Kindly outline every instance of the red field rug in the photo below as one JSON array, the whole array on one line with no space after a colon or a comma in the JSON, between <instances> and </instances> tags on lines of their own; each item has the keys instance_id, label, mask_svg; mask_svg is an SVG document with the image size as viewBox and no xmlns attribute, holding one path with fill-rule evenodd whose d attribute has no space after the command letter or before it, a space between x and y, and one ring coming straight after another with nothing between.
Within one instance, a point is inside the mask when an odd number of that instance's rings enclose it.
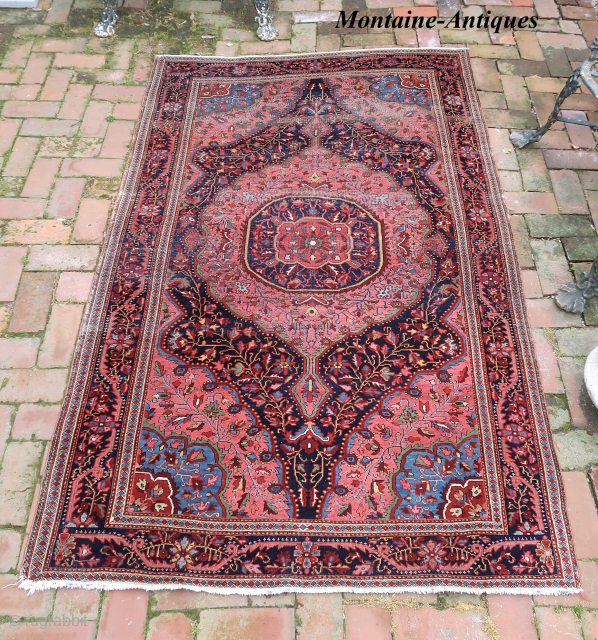
<instances>
[{"instance_id":1,"label":"red field rug","mask_svg":"<svg viewBox=\"0 0 598 640\"><path fill-rule=\"evenodd\" d=\"M480 590L504 592L566 593L578 588L559 475L538 378L513 246L466 50L368 50L300 56L235 58L158 57L83 329L24 565L22 586L33 590L61 585L162 588L166 585L239 593L315 590L391 591Z\"/></svg>"}]
</instances>

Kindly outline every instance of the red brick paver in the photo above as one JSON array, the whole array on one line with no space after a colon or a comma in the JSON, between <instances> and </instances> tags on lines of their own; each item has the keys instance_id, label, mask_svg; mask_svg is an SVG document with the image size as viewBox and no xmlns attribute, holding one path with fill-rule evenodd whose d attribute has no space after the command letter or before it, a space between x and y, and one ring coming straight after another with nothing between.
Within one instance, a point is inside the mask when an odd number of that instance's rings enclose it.
<instances>
[{"instance_id":1,"label":"red brick paver","mask_svg":"<svg viewBox=\"0 0 598 640\"><path fill-rule=\"evenodd\" d=\"M23 261L27 252L25 248L17 247L0 247L0 270L4 276L0 280L0 301L10 301L14 300L23 267Z\"/></svg>"},{"instance_id":2,"label":"red brick paver","mask_svg":"<svg viewBox=\"0 0 598 640\"><path fill-rule=\"evenodd\" d=\"M41 620L36 624L12 624L6 623L0 626L0 633L3 640L65 640L66 636L70 640L94 640L95 636L96 628L94 621L79 624L75 627L69 627L67 632L62 624L47 624Z\"/></svg>"},{"instance_id":3,"label":"red brick paver","mask_svg":"<svg viewBox=\"0 0 598 640\"><path fill-rule=\"evenodd\" d=\"M30 219L40 217L43 213L46 202L44 199L24 198L0 198L0 218L11 219L18 219L25 218Z\"/></svg>"},{"instance_id":4,"label":"red brick paver","mask_svg":"<svg viewBox=\"0 0 598 640\"><path fill-rule=\"evenodd\" d=\"M47 316L50 306L55 278L53 273L30 273L23 273L21 284L14 308L12 319L8 329L12 332L35 332L43 330L46 325Z\"/></svg>"},{"instance_id":5,"label":"red brick paver","mask_svg":"<svg viewBox=\"0 0 598 640\"><path fill-rule=\"evenodd\" d=\"M58 171L60 164L60 160L52 158L38 158L34 163L32 168L28 175L25 185L21 193L22 196L27 197L44 198L49 196L50 190L53 184L55 175Z\"/></svg>"},{"instance_id":6,"label":"red brick paver","mask_svg":"<svg viewBox=\"0 0 598 640\"><path fill-rule=\"evenodd\" d=\"M414 609L409 607L402 607L394 611L392 617L394 629L394 640L419 640L459 638L466 640L489 640L486 631L486 616L484 612L478 611L458 611L450 609L442 611L431 608ZM365 633L362 639L367 640L369 636Z\"/></svg>"},{"instance_id":7,"label":"red brick paver","mask_svg":"<svg viewBox=\"0 0 598 640\"><path fill-rule=\"evenodd\" d=\"M2 588L2 598L0 598L0 615L39 616L46 616L51 612L52 608L53 593L50 591L40 592L27 596L26 592L14 586L8 586L16 584L16 577L10 573L6 575L0 575L0 588Z\"/></svg>"},{"instance_id":8,"label":"red brick paver","mask_svg":"<svg viewBox=\"0 0 598 640\"><path fill-rule=\"evenodd\" d=\"M15 439L20 439L24 440L29 439L33 436L38 439L45 440L50 440L54 432L60 412L60 405L54 405L21 404L18 410L12 430L12 437Z\"/></svg>"},{"instance_id":9,"label":"red brick paver","mask_svg":"<svg viewBox=\"0 0 598 640\"><path fill-rule=\"evenodd\" d=\"M48 206L47 212L49 217L56 218L67 219L74 218L76 214L79 201L81 199L85 185L85 180L82 178L57 178Z\"/></svg>"},{"instance_id":10,"label":"red brick paver","mask_svg":"<svg viewBox=\"0 0 598 640\"><path fill-rule=\"evenodd\" d=\"M81 201L79 213L73 232L73 241L86 244L101 243L108 218L108 214L110 206L110 200L104 199L94 199L86 198Z\"/></svg>"},{"instance_id":11,"label":"red brick paver","mask_svg":"<svg viewBox=\"0 0 598 640\"><path fill-rule=\"evenodd\" d=\"M194 636L192 630L192 621L181 613L163 613L150 621L147 640L194 640Z\"/></svg>"},{"instance_id":12,"label":"red brick paver","mask_svg":"<svg viewBox=\"0 0 598 640\"><path fill-rule=\"evenodd\" d=\"M111 591L106 594L103 605L98 629L97 640L112 640L118 637L125 637L129 640L143 640L146 614L148 602L148 591L136 590Z\"/></svg>"},{"instance_id":13,"label":"red brick paver","mask_svg":"<svg viewBox=\"0 0 598 640\"><path fill-rule=\"evenodd\" d=\"M389 611L381 607L369 607L352 604L346 607L346 640L391 640L391 615Z\"/></svg>"},{"instance_id":14,"label":"red brick paver","mask_svg":"<svg viewBox=\"0 0 598 640\"><path fill-rule=\"evenodd\" d=\"M39 146L39 142L36 138L18 137L14 142L9 159L3 172L7 176L26 176L32 163ZM10 217L7 212L3 210L2 217ZM32 217L38 217L34 215Z\"/></svg>"},{"instance_id":15,"label":"red brick paver","mask_svg":"<svg viewBox=\"0 0 598 640\"><path fill-rule=\"evenodd\" d=\"M0 338L0 369L21 368L33 367L37 357L37 351L39 347L39 338Z\"/></svg>"},{"instance_id":16,"label":"red brick paver","mask_svg":"<svg viewBox=\"0 0 598 640\"><path fill-rule=\"evenodd\" d=\"M17 531L6 529L4 530L0 530L0 572L7 572L16 569L17 564L22 541L21 536Z\"/></svg>"},{"instance_id":17,"label":"red brick paver","mask_svg":"<svg viewBox=\"0 0 598 640\"><path fill-rule=\"evenodd\" d=\"M19 127L18 121L4 120L0 122L0 153L5 153L11 146L17 134Z\"/></svg>"},{"instance_id":18,"label":"red brick paver","mask_svg":"<svg viewBox=\"0 0 598 640\"><path fill-rule=\"evenodd\" d=\"M65 271L61 273L55 295L56 300L62 302L87 302L91 289L93 277L92 273L72 272Z\"/></svg>"},{"instance_id":19,"label":"red brick paver","mask_svg":"<svg viewBox=\"0 0 598 640\"><path fill-rule=\"evenodd\" d=\"M574 541L577 558L595 558L598 554L598 515L586 476L580 472L569 472L563 474L563 479L567 504L567 511Z\"/></svg>"},{"instance_id":20,"label":"red brick paver","mask_svg":"<svg viewBox=\"0 0 598 640\"><path fill-rule=\"evenodd\" d=\"M38 361L38 366L43 368L68 366L73 352L83 311L83 305L58 303L53 306L48 323L43 344L41 346Z\"/></svg>"},{"instance_id":21,"label":"red brick paver","mask_svg":"<svg viewBox=\"0 0 598 640\"><path fill-rule=\"evenodd\" d=\"M297 640L343 640L343 606L341 594L297 594Z\"/></svg>"},{"instance_id":22,"label":"red brick paver","mask_svg":"<svg viewBox=\"0 0 598 640\"><path fill-rule=\"evenodd\" d=\"M536 608L536 615L540 636L540 640L583 640L581 633L581 625L574 612L570 610L560 611L556 611L552 608Z\"/></svg>"},{"instance_id":23,"label":"red brick paver","mask_svg":"<svg viewBox=\"0 0 598 640\"><path fill-rule=\"evenodd\" d=\"M53 614L60 616L73 616L90 620L94 620L97 618L100 601L100 592L87 589L72 589L58 589L56 593Z\"/></svg>"},{"instance_id":24,"label":"red brick paver","mask_svg":"<svg viewBox=\"0 0 598 640\"><path fill-rule=\"evenodd\" d=\"M155 593L155 603L154 608L158 611L214 608L229 607L245 607L248 603L248 597L239 595L223 596L216 594L197 592L182 589L178 590L171 590L159 591Z\"/></svg>"},{"instance_id":25,"label":"red brick paver","mask_svg":"<svg viewBox=\"0 0 598 640\"><path fill-rule=\"evenodd\" d=\"M532 601L529 596L517 595L488 595L488 606L490 618L495 625L501 638L517 640L537 640L537 634L534 622L534 614L532 606Z\"/></svg>"},{"instance_id":26,"label":"red brick paver","mask_svg":"<svg viewBox=\"0 0 598 640\"><path fill-rule=\"evenodd\" d=\"M258 609L212 609L204 611L200 614L200 625L196 640L212 640L216 638L223 640L293 640L295 636L294 611L290 608L260 608Z\"/></svg>"}]
</instances>

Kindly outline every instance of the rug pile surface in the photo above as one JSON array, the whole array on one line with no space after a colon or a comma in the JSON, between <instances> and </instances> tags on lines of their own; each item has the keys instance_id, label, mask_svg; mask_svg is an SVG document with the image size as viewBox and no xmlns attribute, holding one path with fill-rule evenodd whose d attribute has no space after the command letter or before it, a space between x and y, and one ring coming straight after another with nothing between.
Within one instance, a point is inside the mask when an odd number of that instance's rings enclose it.
<instances>
[{"instance_id":1,"label":"rug pile surface","mask_svg":"<svg viewBox=\"0 0 598 640\"><path fill-rule=\"evenodd\" d=\"M532 349L513 246L466 50L364 51L297 56L224 59L164 56L157 59L76 354L59 428L54 441L22 575L24 587L33 590L62 585L112 588L169 586L239 593L269 593L300 590L409 591L453 590L552 593L576 591L578 583L555 457Z\"/></svg>"}]
</instances>

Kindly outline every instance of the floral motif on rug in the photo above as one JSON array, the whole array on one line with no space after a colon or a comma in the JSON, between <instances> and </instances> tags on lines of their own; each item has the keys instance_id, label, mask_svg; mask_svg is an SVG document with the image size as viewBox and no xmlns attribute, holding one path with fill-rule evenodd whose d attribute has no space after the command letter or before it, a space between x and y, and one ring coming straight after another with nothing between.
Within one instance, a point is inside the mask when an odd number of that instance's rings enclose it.
<instances>
[{"instance_id":1,"label":"floral motif on rug","mask_svg":"<svg viewBox=\"0 0 598 640\"><path fill-rule=\"evenodd\" d=\"M225 59L158 57L83 329L23 571L26 586L126 583L151 588L166 585L253 593L308 589L373 591L453 589L548 592L576 591L577 581L559 477L532 349L513 245L466 52L462 50L393 50L278 57Z\"/></svg>"}]
</instances>

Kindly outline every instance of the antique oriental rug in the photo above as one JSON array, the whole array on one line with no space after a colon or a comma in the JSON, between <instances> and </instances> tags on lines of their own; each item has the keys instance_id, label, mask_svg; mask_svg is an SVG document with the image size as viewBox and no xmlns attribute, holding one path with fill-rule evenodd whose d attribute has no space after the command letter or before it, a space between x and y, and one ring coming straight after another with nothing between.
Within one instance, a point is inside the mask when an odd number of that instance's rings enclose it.
<instances>
[{"instance_id":1,"label":"antique oriental rug","mask_svg":"<svg viewBox=\"0 0 598 640\"><path fill-rule=\"evenodd\" d=\"M392 591L475 590L547 593L574 592L578 585L559 476L535 363L512 241L466 50L411 49L247 58L158 57L83 329L24 566L22 586L33 590L56 586L181 587L239 593L315 590Z\"/></svg>"}]
</instances>

